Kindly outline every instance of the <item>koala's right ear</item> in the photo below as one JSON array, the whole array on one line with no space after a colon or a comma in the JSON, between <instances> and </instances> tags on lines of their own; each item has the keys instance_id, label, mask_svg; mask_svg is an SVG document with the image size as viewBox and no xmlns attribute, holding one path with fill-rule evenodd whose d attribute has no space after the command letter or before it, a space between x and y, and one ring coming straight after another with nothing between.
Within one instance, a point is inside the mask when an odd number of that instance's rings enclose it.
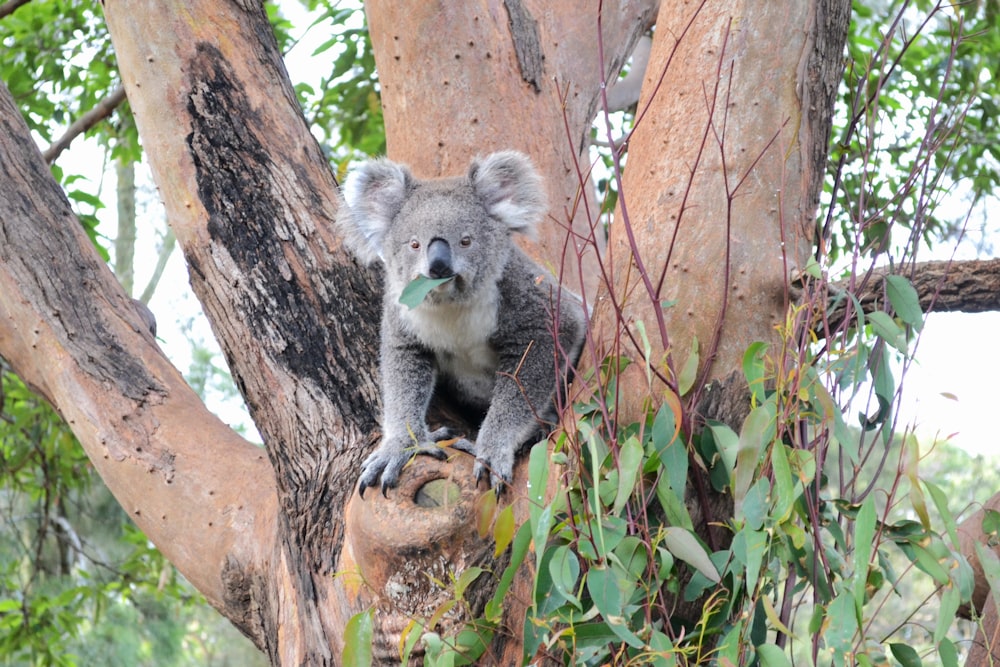
<instances>
[{"instance_id":1,"label":"koala's right ear","mask_svg":"<svg viewBox=\"0 0 1000 667\"><path fill-rule=\"evenodd\" d=\"M406 167L384 159L365 162L351 172L342 188L343 198L337 217L337 224L344 235L345 245L366 265L383 257L383 242L387 231L409 194L413 181L412 175Z\"/></svg>"},{"instance_id":2,"label":"koala's right ear","mask_svg":"<svg viewBox=\"0 0 1000 667\"><path fill-rule=\"evenodd\" d=\"M484 203L489 213L504 224L512 232L519 232L532 237L537 223L545 213L546 205L544 187L540 176L529 158L520 152L508 150L498 152L473 160L468 173L469 180Z\"/></svg>"}]
</instances>

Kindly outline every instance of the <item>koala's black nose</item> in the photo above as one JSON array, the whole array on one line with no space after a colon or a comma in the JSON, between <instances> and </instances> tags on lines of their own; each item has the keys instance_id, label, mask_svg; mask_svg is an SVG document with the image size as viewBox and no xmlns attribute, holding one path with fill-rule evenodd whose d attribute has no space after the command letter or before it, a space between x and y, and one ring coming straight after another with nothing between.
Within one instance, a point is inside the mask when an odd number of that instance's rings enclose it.
<instances>
[{"instance_id":1,"label":"koala's black nose","mask_svg":"<svg viewBox=\"0 0 1000 667\"><path fill-rule=\"evenodd\" d=\"M452 257L450 246L446 240L438 238L434 238L430 243L427 248L428 269L429 277L434 278L448 278L455 274L452 264Z\"/></svg>"}]
</instances>

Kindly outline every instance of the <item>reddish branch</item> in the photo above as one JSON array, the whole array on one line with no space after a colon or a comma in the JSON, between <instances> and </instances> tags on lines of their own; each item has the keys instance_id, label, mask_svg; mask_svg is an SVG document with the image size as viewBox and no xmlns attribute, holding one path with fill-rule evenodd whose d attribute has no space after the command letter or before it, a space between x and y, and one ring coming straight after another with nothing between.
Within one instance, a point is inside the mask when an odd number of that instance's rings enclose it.
<instances>
[{"instance_id":1,"label":"reddish branch","mask_svg":"<svg viewBox=\"0 0 1000 667\"><path fill-rule=\"evenodd\" d=\"M47 163L52 164L76 137L87 131L99 122L109 116L126 98L125 91L122 86L118 86L115 90L70 125L66 132L47 149L43 152L43 156ZM3 7L0 7L0 16L2 16ZM22 0L11 0L16 3Z\"/></svg>"}]
</instances>

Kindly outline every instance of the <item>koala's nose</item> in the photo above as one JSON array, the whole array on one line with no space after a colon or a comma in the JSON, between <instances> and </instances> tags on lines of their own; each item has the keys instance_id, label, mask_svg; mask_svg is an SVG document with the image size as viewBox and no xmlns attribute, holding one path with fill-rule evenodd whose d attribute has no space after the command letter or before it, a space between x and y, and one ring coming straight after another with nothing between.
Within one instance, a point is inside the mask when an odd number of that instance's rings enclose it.
<instances>
[{"instance_id":1,"label":"koala's nose","mask_svg":"<svg viewBox=\"0 0 1000 667\"><path fill-rule=\"evenodd\" d=\"M452 264L452 257L450 246L446 240L438 238L434 238L427 247L428 272L430 278L446 278L450 277L455 273Z\"/></svg>"}]
</instances>

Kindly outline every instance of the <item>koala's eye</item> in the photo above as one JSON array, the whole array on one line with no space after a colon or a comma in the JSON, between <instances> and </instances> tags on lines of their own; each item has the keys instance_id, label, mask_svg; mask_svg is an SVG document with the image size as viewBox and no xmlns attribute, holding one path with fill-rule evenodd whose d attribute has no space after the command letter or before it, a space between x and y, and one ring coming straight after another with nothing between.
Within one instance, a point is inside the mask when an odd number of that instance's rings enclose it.
<instances>
[{"instance_id":1,"label":"koala's eye","mask_svg":"<svg viewBox=\"0 0 1000 667\"><path fill-rule=\"evenodd\" d=\"M467 247L471 246L472 240L470 236L469 235L465 235L460 239L460 243L461 247Z\"/></svg>"},{"instance_id":2,"label":"koala's eye","mask_svg":"<svg viewBox=\"0 0 1000 667\"><path fill-rule=\"evenodd\" d=\"M409 243L410 248L414 250L418 250L421 246L420 242L416 239L411 239Z\"/></svg>"}]
</instances>

